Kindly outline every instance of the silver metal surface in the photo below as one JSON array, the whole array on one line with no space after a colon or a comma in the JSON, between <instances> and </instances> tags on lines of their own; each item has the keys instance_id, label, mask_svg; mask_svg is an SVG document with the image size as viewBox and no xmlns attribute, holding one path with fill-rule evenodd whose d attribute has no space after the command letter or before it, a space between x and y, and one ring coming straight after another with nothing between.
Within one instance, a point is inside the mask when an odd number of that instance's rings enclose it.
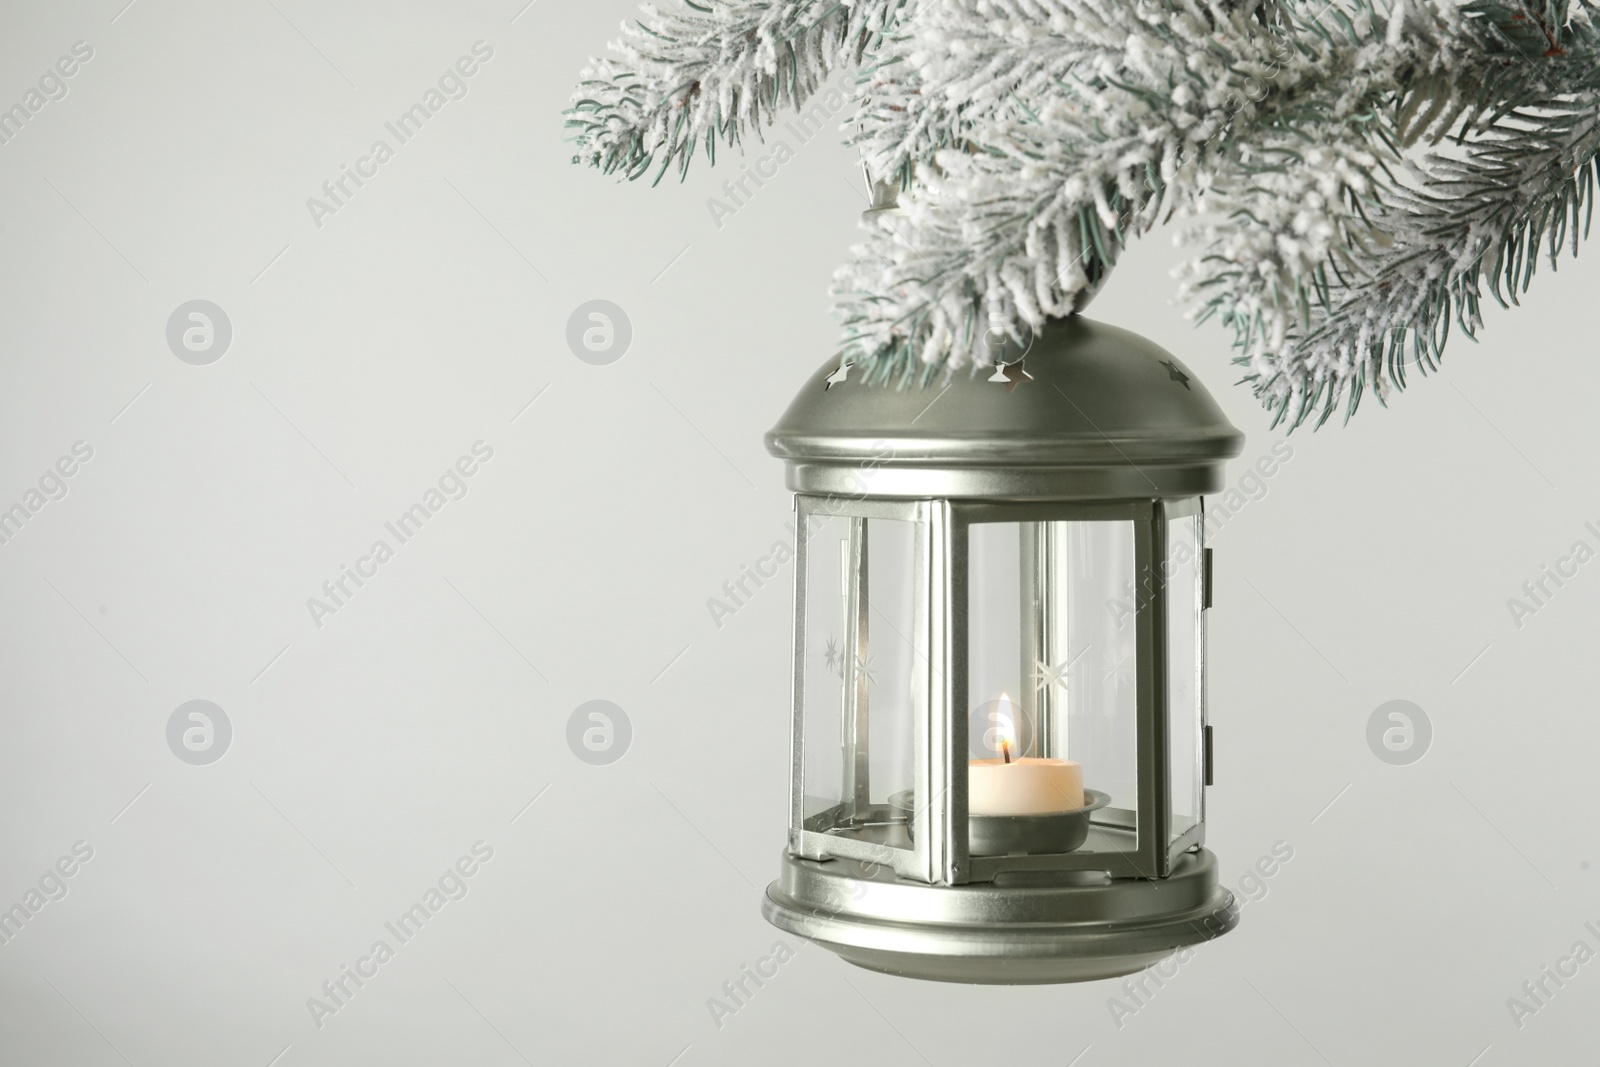
<instances>
[{"instance_id":1,"label":"silver metal surface","mask_svg":"<svg viewBox=\"0 0 1600 1067\"><path fill-rule=\"evenodd\" d=\"M1197 721L1190 726L1197 733L1195 738L1197 761L1203 757L1208 729L1207 690L1209 676L1206 641L1208 614L1204 606L1204 588L1197 594L1201 607L1196 635L1195 659L1198 666L1196 679L1198 708ZM1163 538L1171 521L1191 517L1196 518L1197 581L1204 582L1205 552L1204 503L1202 499L1161 501L1158 507ZM1176 858L1190 849L1204 844L1207 797L1203 772L1197 763L1196 772L1201 775L1200 806L1196 825L1171 840L1168 848L1169 862L1175 862ZM1163 699L1163 715L1169 713ZM1170 720L1168 730L1163 731L1164 737L1170 734ZM1170 821L1166 832L1171 835Z\"/></svg>"},{"instance_id":2,"label":"silver metal surface","mask_svg":"<svg viewBox=\"0 0 1600 1067\"><path fill-rule=\"evenodd\" d=\"M953 524L949 501L932 501L928 513L929 550L926 574L919 576L918 585L927 589L925 620L927 705L916 721L913 779L916 796L930 798L913 813L915 828L914 845L922 878L928 882L957 883L966 880L968 860L966 835L953 818L955 811L966 809L965 665L965 533Z\"/></svg>"},{"instance_id":3,"label":"silver metal surface","mask_svg":"<svg viewBox=\"0 0 1600 1067\"><path fill-rule=\"evenodd\" d=\"M1092 814L1110 804L1109 794L1085 788L1085 806L1070 811L1028 815L969 814L967 819L969 852L972 857L1070 853L1082 846L1088 838ZM892 816L905 821L909 829L915 825L909 818L915 799L910 789L892 795L888 799L888 807Z\"/></svg>"},{"instance_id":4,"label":"silver metal surface","mask_svg":"<svg viewBox=\"0 0 1600 1067\"><path fill-rule=\"evenodd\" d=\"M1222 462L1240 452L1243 439L1201 383L1169 352L1129 331L1074 316L1045 326L1009 381L991 381L993 368L957 372L924 388L866 384L857 370L829 386L839 362L832 359L813 376L766 438L769 451L786 461L788 486L798 492L822 495L927 498L1059 499L1147 499L1205 494L1222 487Z\"/></svg>"},{"instance_id":5,"label":"silver metal surface","mask_svg":"<svg viewBox=\"0 0 1600 1067\"><path fill-rule=\"evenodd\" d=\"M885 182L873 179L863 163L863 169L866 180L871 206L861 214L863 218L870 218L887 212L901 215L905 212L898 204L899 184L893 181Z\"/></svg>"},{"instance_id":6,"label":"silver metal surface","mask_svg":"<svg viewBox=\"0 0 1600 1067\"><path fill-rule=\"evenodd\" d=\"M1166 877L1169 768L1167 763L1165 682L1165 616L1162 577L1155 563L1159 518L1152 522L1134 525L1134 591L1137 658L1135 676L1136 704L1137 796L1137 858L1146 877Z\"/></svg>"},{"instance_id":7,"label":"silver metal surface","mask_svg":"<svg viewBox=\"0 0 1600 1067\"><path fill-rule=\"evenodd\" d=\"M804 807L804 670L807 654L806 614L807 610L807 581L809 562L809 533L803 499L796 496L793 634L793 658L791 678L790 785L790 827L788 837L790 851L800 854L814 854L805 852L803 839Z\"/></svg>"},{"instance_id":8,"label":"silver metal surface","mask_svg":"<svg viewBox=\"0 0 1600 1067\"><path fill-rule=\"evenodd\" d=\"M1231 894L1217 884L1215 857L1203 849L1183 856L1164 879L1117 879L1058 873L1046 880L1019 878L1020 884L977 883L940 888L896 878L888 869L840 861L824 863L784 856L781 877L768 887L762 914L780 928L815 941L860 966L910 977L949 981L1016 984L1088 980L1132 973L1179 949L1217 937L1236 926L1238 909Z\"/></svg>"},{"instance_id":9,"label":"silver metal surface","mask_svg":"<svg viewBox=\"0 0 1600 1067\"><path fill-rule=\"evenodd\" d=\"M1037 664L1055 662L1047 657L1045 632L1051 611L1052 600L1047 591L1047 566L1038 542L1046 524L1038 522L1018 523L1018 640L1017 644L1020 690L1011 703L1016 720L1009 729L1016 755L1042 757L1049 755L1041 736L1041 707L1048 700L1050 687L1042 688L1033 684ZM985 744L982 751L973 751L974 756L990 757L1000 754Z\"/></svg>"},{"instance_id":10,"label":"silver metal surface","mask_svg":"<svg viewBox=\"0 0 1600 1067\"><path fill-rule=\"evenodd\" d=\"M869 730L870 696L865 666L870 653L868 647L869 629L868 606L869 568L868 519L854 517L849 524L848 565L845 569L845 654L841 669L843 705L843 794L852 819L860 817L871 805Z\"/></svg>"}]
</instances>

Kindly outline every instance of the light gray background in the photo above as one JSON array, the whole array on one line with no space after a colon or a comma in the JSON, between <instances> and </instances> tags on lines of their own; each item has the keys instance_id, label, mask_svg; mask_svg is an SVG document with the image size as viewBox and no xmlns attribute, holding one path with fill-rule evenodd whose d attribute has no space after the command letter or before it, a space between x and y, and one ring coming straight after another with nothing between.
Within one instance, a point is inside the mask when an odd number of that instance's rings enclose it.
<instances>
[{"instance_id":1,"label":"light gray background","mask_svg":"<svg viewBox=\"0 0 1600 1067\"><path fill-rule=\"evenodd\" d=\"M783 536L790 502L760 437L836 341L824 290L863 205L852 151L815 139L719 229L704 203L727 176L697 163L687 184L623 185L570 165L559 116L580 66L633 10L625 0L320 5L298 0L9 5L0 38L0 104L8 106L79 39L95 56L0 154L0 507L10 507L78 439L95 455L0 553L0 907L11 907L80 839L95 855L0 954L0 1061L7 1065L720 1063L1055 1064L1501 1064L1557 1062L1588 1054L1600 963L1590 963L1519 1029L1505 1003L1600 920L1594 827L1597 562L1518 630L1505 602L1600 519L1593 413L1596 256L1542 280L1522 311L1493 314L1481 346L1455 340L1447 369L1382 410L1369 398L1352 426L1293 435L1293 458L1220 533L1212 692L1219 766L1209 839L1232 886L1280 840L1295 850L1231 935L1204 949L1120 1027L1108 1005L1120 984L992 989L916 983L863 972L806 945L720 1028L706 1002L781 940L757 912L785 836L789 572L717 629L705 601ZM1166 273L1180 258L1162 233L1137 245L1091 312L1179 352L1250 436L1237 476L1276 439L1229 364L1225 335L1185 324ZM479 39L495 50L468 87L319 229L305 203ZM316 627L305 604L480 438L495 456L338 614ZM318 1029L306 1004L480 838L495 854L430 925ZM568 714L596 697L617 702L633 721L632 750L609 767L583 764L565 744ZM1424 707L1436 736L1421 763L1389 767L1367 749L1367 716L1396 697ZM620 363L587 366L563 340L572 309L599 297L627 309L635 339ZM180 362L164 342L172 309L200 297L227 310L232 348L209 367ZM220 762L192 767L166 747L168 716L194 698L224 707L235 734Z\"/></svg>"}]
</instances>

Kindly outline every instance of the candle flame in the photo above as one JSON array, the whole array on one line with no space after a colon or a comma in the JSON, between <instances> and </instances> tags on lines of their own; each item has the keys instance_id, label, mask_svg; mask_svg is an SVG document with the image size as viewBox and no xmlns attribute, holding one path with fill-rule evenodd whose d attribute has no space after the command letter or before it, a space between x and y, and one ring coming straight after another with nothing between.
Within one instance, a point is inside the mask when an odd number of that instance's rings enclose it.
<instances>
[{"instance_id":1,"label":"candle flame","mask_svg":"<svg viewBox=\"0 0 1600 1067\"><path fill-rule=\"evenodd\" d=\"M1010 754L1008 750L1015 746L1015 722L1016 708L1008 693L1003 691L998 700L996 719L996 749L1006 755L1008 763Z\"/></svg>"}]
</instances>

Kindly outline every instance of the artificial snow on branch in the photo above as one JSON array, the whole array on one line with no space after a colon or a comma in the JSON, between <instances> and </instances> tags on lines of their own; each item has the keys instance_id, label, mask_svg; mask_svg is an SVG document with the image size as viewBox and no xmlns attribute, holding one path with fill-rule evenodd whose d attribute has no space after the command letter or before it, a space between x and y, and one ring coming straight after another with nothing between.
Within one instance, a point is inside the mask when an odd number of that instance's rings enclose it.
<instances>
[{"instance_id":1,"label":"artificial snow on branch","mask_svg":"<svg viewBox=\"0 0 1600 1067\"><path fill-rule=\"evenodd\" d=\"M742 133L761 129L783 105L798 108L840 64L856 64L892 19L903 0L793 0L777 3L766 0L710 0L709 4L686 3L685 9L663 12L652 4L643 5L643 19L622 26L623 37L610 45L617 59L593 59L583 73L565 124L577 131L577 161L636 179L656 165L656 181L675 160L685 174L699 143L713 162L717 141L737 145Z\"/></svg>"},{"instance_id":2,"label":"artificial snow on branch","mask_svg":"<svg viewBox=\"0 0 1600 1067\"><path fill-rule=\"evenodd\" d=\"M982 334L1002 323L1015 335L1076 310L1102 283L1127 242L1177 214L1197 252L1179 288L1196 316L1231 327L1247 380L1278 422L1320 421L1405 383L1407 369L1435 370L1452 326L1471 336L1480 328L1482 291L1512 304L1531 282L1541 247L1553 261L1587 234L1600 170L1600 43L1589 0L1396 0L1384 7L1364 0L859 0L853 5L728 2L650 18L622 44L626 64L599 67L581 89L569 123L580 129L580 160L633 176L661 167L769 122L777 105L800 102L837 63L857 65L855 137L873 174L901 176L903 212L879 214L834 281L845 354L878 381L906 384L993 358Z\"/></svg>"},{"instance_id":3,"label":"artificial snow on branch","mask_svg":"<svg viewBox=\"0 0 1600 1067\"><path fill-rule=\"evenodd\" d=\"M1326 212L1328 187L1303 189L1292 173L1260 177L1250 188L1212 196L1202 206L1252 220L1249 226L1208 226L1200 233L1207 252L1186 268L1185 292L1202 300L1196 317L1216 316L1232 328L1257 394L1282 419L1327 421L1342 399L1348 417L1369 385L1379 397L1404 385L1408 364L1424 374L1437 369L1453 325L1470 338L1480 329L1483 288L1502 306L1513 305L1534 279L1542 242L1553 270L1562 251L1576 252L1591 223L1600 167L1600 98L1592 89L1583 97L1551 101L1536 114L1515 112L1451 154L1431 154L1418 163L1415 187L1388 188L1365 209L1373 224L1344 229L1335 242L1326 238L1350 220Z\"/></svg>"}]
</instances>

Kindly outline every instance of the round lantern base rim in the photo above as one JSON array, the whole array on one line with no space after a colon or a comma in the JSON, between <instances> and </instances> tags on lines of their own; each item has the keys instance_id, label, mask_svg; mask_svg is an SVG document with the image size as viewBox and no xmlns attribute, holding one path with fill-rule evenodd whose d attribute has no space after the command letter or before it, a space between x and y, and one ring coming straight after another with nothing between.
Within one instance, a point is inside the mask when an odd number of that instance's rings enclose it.
<instances>
[{"instance_id":1,"label":"round lantern base rim","mask_svg":"<svg viewBox=\"0 0 1600 1067\"><path fill-rule=\"evenodd\" d=\"M808 904L787 895L782 879L769 886L762 903L763 916L780 929L815 942L862 968L908 978L970 984L1050 984L1098 980L1136 973L1181 950L1217 938L1238 925L1238 906L1231 892L1213 882L1202 903L1117 921L989 922L908 921L863 914L820 902ZM951 887L925 886L921 890L930 894L950 893ZM785 856L785 864L811 863ZM963 894L983 887L956 887ZM1202 861L1215 859L1203 850Z\"/></svg>"},{"instance_id":2,"label":"round lantern base rim","mask_svg":"<svg viewBox=\"0 0 1600 1067\"><path fill-rule=\"evenodd\" d=\"M1171 954L1167 951L1151 952L1140 955L1082 959L1041 959L1006 957L979 959L968 957L953 958L824 944L846 961L863 969L899 977L964 984L1009 985L1060 984L1111 979L1138 973Z\"/></svg>"}]
</instances>

